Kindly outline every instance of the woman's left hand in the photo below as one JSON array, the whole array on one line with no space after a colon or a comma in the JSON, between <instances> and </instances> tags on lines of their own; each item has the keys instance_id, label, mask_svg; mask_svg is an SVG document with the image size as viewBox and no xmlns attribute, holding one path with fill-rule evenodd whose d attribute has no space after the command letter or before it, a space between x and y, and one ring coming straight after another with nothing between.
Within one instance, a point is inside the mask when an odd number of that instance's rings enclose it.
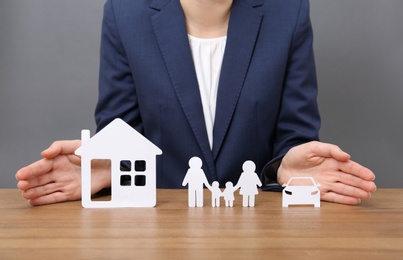
<instances>
[{"instance_id":1,"label":"woman's left hand","mask_svg":"<svg viewBox=\"0 0 403 260\"><path fill-rule=\"evenodd\" d=\"M371 193L376 190L376 186L374 182L375 176L372 171L351 160L349 155L341 150L338 146L330 144L314 141L291 148L283 158L277 174L277 179L280 184L286 183L291 177L304 176L309 176L314 178L316 182L320 184L319 188L321 192L321 200L345 204L357 204L366 199L371 198Z\"/></svg>"}]
</instances>

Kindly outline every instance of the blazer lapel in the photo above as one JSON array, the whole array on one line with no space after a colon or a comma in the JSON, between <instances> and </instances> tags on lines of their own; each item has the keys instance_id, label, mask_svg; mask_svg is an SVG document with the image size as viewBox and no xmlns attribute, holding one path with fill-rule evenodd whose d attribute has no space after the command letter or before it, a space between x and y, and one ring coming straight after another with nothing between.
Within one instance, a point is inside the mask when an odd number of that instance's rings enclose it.
<instances>
[{"instance_id":1,"label":"blazer lapel","mask_svg":"<svg viewBox=\"0 0 403 260\"><path fill-rule=\"evenodd\" d=\"M214 163L208 140L205 124L198 83L187 34L183 11L178 0L155 0L150 3L150 7L159 11L151 17L152 24L156 38L178 99L186 116L204 156L205 161L212 176L208 179L216 179Z\"/></svg>"},{"instance_id":2,"label":"blazer lapel","mask_svg":"<svg viewBox=\"0 0 403 260\"><path fill-rule=\"evenodd\" d=\"M262 5L261 0L234 0L230 18L225 52L220 76L213 136L213 155L215 160L218 155L229 126L231 122L242 88L247 72L260 27L262 18L262 14L253 7Z\"/></svg>"}]
</instances>

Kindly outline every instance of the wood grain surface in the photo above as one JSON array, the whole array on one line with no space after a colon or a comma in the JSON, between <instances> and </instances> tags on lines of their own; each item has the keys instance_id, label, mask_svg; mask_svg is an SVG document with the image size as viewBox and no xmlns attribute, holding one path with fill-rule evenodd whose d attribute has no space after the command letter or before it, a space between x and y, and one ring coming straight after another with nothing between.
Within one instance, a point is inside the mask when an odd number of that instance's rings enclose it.
<instances>
[{"instance_id":1,"label":"wood grain surface","mask_svg":"<svg viewBox=\"0 0 403 260\"><path fill-rule=\"evenodd\" d=\"M205 190L204 208L187 208L187 190L157 190L157 206L153 208L126 208L90 209L82 208L80 201L33 207L23 199L18 189L0 189L0 259L271 259L281 257L287 259L375 259L403 259L403 189L378 189L369 201L363 201L359 206L351 206L322 202L320 209L309 206L296 206L283 209L281 193L260 191L256 199L256 207L243 209L241 197L236 192L234 208L226 208L222 200L220 208L211 207L210 192Z\"/></svg>"}]
</instances>

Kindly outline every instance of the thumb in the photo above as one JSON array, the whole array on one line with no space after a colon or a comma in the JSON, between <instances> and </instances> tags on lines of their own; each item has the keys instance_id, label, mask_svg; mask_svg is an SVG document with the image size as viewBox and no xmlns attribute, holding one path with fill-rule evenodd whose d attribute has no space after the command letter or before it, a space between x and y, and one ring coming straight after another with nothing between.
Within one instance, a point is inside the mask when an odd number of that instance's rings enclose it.
<instances>
[{"instance_id":1,"label":"thumb","mask_svg":"<svg viewBox=\"0 0 403 260\"><path fill-rule=\"evenodd\" d=\"M347 161L350 159L350 155L342 150L341 148L336 145L327 143L319 142L315 141L310 143L310 149L314 156L326 157L327 158L332 158L338 161Z\"/></svg>"},{"instance_id":2,"label":"thumb","mask_svg":"<svg viewBox=\"0 0 403 260\"><path fill-rule=\"evenodd\" d=\"M73 154L75 150L79 148L81 144L81 140L68 140L66 141L56 141L52 143L50 147L43 151L42 152L41 154L44 158L49 159L55 158L57 156L61 154Z\"/></svg>"}]
</instances>

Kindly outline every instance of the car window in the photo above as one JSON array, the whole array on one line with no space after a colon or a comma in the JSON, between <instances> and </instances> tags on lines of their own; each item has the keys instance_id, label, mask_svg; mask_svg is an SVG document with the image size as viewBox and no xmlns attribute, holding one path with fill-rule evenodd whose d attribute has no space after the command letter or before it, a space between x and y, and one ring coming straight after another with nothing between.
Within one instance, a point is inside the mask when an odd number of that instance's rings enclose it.
<instances>
[{"instance_id":1,"label":"car window","mask_svg":"<svg viewBox=\"0 0 403 260\"><path fill-rule=\"evenodd\" d=\"M290 181L288 185L289 186L315 186L315 185L312 180L313 179L307 178L295 178L291 180Z\"/></svg>"}]
</instances>

